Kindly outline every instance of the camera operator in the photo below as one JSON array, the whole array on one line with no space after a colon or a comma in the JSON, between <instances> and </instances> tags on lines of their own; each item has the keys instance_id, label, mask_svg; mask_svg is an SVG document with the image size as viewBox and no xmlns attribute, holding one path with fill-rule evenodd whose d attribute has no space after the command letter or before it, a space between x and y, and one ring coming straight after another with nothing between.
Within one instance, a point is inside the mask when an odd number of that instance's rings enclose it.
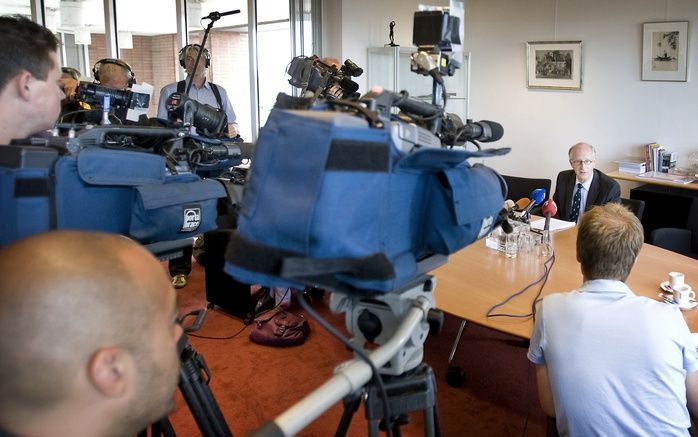
<instances>
[{"instance_id":1,"label":"camera operator","mask_svg":"<svg viewBox=\"0 0 698 437\"><path fill-rule=\"evenodd\" d=\"M62 100L65 96L60 84L61 71L57 55L58 41L51 31L22 16L0 16L0 91L0 145L7 145L13 139L22 139L52 128L59 114Z\"/></svg>"},{"instance_id":2,"label":"camera operator","mask_svg":"<svg viewBox=\"0 0 698 437\"><path fill-rule=\"evenodd\" d=\"M66 98L72 98L76 91L79 84L81 75L79 71L72 67L61 67L61 77L60 81L62 89L66 96Z\"/></svg>"},{"instance_id":3,"label":"camera operator","mask_svg":"<svg viewBox=\"0 0 698 437\"><path fill-rule=\"evenodd\" d=\"M177 322L176 296L158 261L143 247L125 237L112 234L77 231L55 231L36 235L15 242L0 250L0 349L0 432L1 436L124 436L133 435L168 414L174 406L174 393L177 387L179 363L177 345L183 330Z\"/></svg>"},{"instance_id":4,"label":"camera operator","mask_svg":"<svg viewBox=\"0 0 698 437\"><path fill-rule=\"evenodd\" d=\"M210 51L204 47L196 72L194 67L197 56L202 47L198 44L191 44L184 47L179 53L179 64L186 69L187 79L169 84L162 88L160 92L157 117L164 120L168 119L167 100L171 94L177 92L183 94L191 82L193 82L188 91L188 97L200 103L208 104L225 112L227 118L226 133L231 137L237 136L239 130L236 121L236 116L226 90L221 86L207 80L207 71L210 66L211 58Z\"/></svg>"},{"instance_id":5,"label":"camera operator","mask_svg":"<svg viewBox=\"0 0 698 437\"><path fill-rule=\"evenodd\" d=\"M329 97L336 98L343 98L343 91L341 87L338 83L333 83L330 87L325 90L325 94ZM343 66L339 59L332 57L325 57L320 61L325 64L338 70Z\"/></svg>"},{"instance_id":6,"label":"camera operator","mask_svg":"<svg viewBox=\"0 0 698 437\"><path fill-rule=\"evenodd\" d=\"M200 44L191 44L184 47L179 53L179 64L186 69L187 79L167 85L161 89L160 93L157 118L168 119L167 100L172 93L184 93L189 83L193 82L189 90L188 96L192 99L225 111L227 122L224 132L233 137L238 136L238 126L236 122L236 116L226 91L223 87L207 80L207 72L211 61L210 51L204 47L196 71L194 71L195 62L201 48ZM181 288L186 285L191 269L191 260L193 252L192 246L184 248L182 257L170 260L169 267L172 283L175 288Z\"/></svg>"}]
</instances>

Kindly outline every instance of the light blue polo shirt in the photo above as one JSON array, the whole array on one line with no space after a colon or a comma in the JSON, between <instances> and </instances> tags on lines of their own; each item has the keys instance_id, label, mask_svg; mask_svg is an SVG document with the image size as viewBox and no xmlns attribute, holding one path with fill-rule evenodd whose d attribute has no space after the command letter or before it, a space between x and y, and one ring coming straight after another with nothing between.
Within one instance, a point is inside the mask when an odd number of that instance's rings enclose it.
<instances>
[{"instance_id":1,"label":"light blue polo shirt","mask_svg":"<svg viewBox=\"0 0 698 437\"><path fill-rule=\"evenodd\" d=\"M546 365L553 393L558 430L562 436L687 436L690 420L686 404L686 373L698 370L698 356L688 328L678 307L633 294L623 282L608 280L586 281L578 290L550 295L543 300L537 318L527 357L534 363Z\"/></svg>"}]
</instances>

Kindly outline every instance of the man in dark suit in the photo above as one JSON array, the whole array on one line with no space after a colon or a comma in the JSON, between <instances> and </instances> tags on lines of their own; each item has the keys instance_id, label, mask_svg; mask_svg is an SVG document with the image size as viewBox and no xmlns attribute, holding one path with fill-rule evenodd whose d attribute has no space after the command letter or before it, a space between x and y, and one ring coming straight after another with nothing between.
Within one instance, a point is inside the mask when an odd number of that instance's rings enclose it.
<instances>
[{"instance_id":1,"label":"man in dark suit","mask_svg":"<svg viewBox=\"0 0 698 437\"><path fill-rule=\"evenodd\" d=\"M558 207L558 213L557 218L568 221L577 221L583 212L588 210L595 205L601 205L611 202L620 202L620 186L616 181L595 168L596 154L594 147L586 143L577 143L568 150L569 160L572 170L566 170L559 173L557 178L555 192L553 198Z\"/></svg>"}]
</instances>

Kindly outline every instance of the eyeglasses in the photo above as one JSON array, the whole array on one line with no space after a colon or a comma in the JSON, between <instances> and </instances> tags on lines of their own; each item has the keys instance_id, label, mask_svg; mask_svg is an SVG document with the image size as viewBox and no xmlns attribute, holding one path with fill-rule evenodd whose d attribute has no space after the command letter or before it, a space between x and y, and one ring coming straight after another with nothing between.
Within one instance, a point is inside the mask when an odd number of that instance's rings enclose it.
<instances>
[{"instance_id":1,"label":"eyeglasses","mask_svg":"<svg viewBox=\"0 0 698 437\"><path fill-rule=\"evenodd\" d=\"M570 160L570 162L573 166L577 166L578 167L582 165L583 164L587 166L588 166L594 163L595 161L587 159L585 160Z\"/></svg>"}]
</instances>

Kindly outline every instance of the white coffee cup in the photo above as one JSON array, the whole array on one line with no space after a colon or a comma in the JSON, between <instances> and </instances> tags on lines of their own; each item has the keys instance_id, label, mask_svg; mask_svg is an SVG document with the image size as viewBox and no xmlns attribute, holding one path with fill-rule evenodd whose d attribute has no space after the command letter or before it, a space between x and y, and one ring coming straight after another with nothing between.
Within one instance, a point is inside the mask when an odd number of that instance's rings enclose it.
<instances>
[{"instance_id":1,"label":"white coffee cup","mask_svg":"<svg viewBox=\"0 0 698 437\"><path fill-rule=\"evenodd\" d=\"M684 307L690 306L695 299L695 293L689 285L683 284L677 287L673 287L673 299L679 306Z\"/></svg>"},{"instance_id":2,"label":"white coffee cup","mask_svg":"<svg viewBox=\"0 0 698 437\"><path fill-rule=\"evenodd\" d=\"M677 289L676 288L681 286L684 285L684 274L680 272L670 272L669 275L669 285L670 285L672 289Z\"/></svg>"}]
</instances>

